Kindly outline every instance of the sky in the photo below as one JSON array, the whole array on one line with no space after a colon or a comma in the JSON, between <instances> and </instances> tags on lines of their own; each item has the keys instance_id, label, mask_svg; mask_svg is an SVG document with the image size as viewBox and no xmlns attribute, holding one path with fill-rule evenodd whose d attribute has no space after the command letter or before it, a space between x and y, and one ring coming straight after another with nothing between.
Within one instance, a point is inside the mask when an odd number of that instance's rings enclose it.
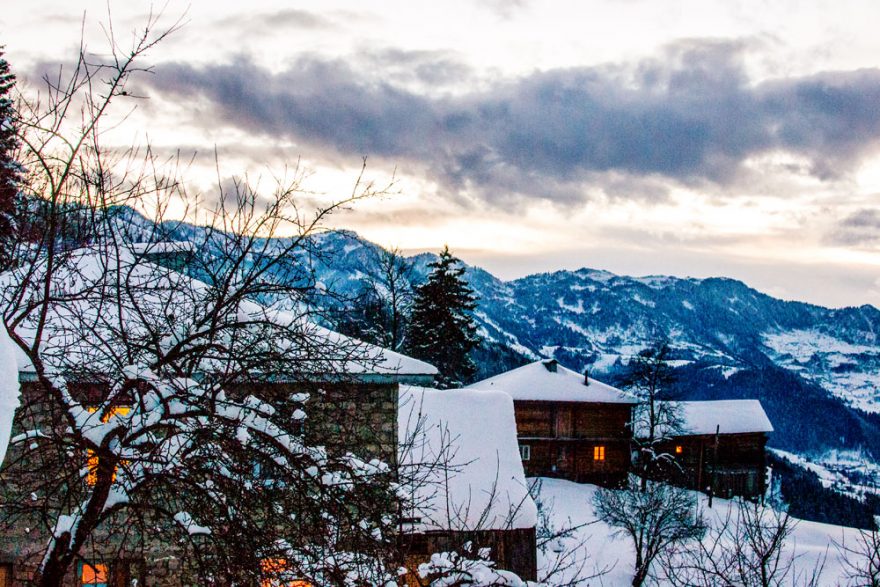
<instances>
[{"instance_id":1,"label":"sky","mask_svg":"<svg viewBox=\"0 0 880 587\"><path fill-rule=\"evenodd\" d=\"M590 267L629 275L729 276L774 296L836 307L880 303L880 34L880 2L864 0L667 0L347 1L250 0L155 4L133 0L106 2L18 1L0 12L0 43L23 88L37 89L42 75L75 58L81 37L91 55L107 58L109 21L117 44L124 48L152 11L161 15L155 29L183 25L144 56L152 71L131 79L133 102L111 136L119 145L150 143L158 152L194 154L187 180L209 198L217 183L241 173L263 186L297 163L308 172L304 187L329 198L348 195L366 156L368 177L380 184L395 180L390 194L333 216L333 226L350 229L375 242L413 252L449 247L460 257L507 280L535 272Z\"/></svg>"}]
</instances>

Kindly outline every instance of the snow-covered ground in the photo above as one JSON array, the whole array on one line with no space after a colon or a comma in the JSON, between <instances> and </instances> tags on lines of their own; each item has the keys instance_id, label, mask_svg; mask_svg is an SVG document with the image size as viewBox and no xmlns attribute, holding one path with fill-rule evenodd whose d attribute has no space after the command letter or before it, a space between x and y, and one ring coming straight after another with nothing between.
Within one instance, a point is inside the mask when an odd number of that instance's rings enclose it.
<instances>
[{"instance_id":1,"label":"snow-covered ground","mask_svg":"<svg viewBox=\"0 0 880 587\"><path fill-rule=\"evenodd\" d=\"M593 575L604 569L605 574L582 584L612 587L631 585L634 550L625 536L615 536L614 529L597 520L592 503L596 486L557 479L541 478L533 481L539 483L538 501L542 512L557 530L568 527L578 527L571 536L539 553L539 579L553 567L559 555L553 550L576 549L573 559L583 563L583 576ZM786 546L788 556L794 555L796 571L808 571L824 558L824 565L820 580L820 585L833 585L846 584L844 569L835 545L844 541L848 544L854 544L858 536L858 530L818 523L798 520L793 533ZM700 494L700 505L709 524L719 524L736 504L730 500L715 499L712 510L708 508L707 499ZM551 578L550 585L564 584L573 579L573 570Z\"/></svg>"}]
</instances>

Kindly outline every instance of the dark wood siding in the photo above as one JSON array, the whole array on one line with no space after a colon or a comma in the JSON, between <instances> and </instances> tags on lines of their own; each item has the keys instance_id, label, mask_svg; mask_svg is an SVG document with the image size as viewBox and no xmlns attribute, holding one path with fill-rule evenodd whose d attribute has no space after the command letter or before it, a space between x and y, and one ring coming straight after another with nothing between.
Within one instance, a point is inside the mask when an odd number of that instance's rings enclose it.
<instances>
[{"instance_id":1,"label":"dark wood siding","mask_svg":"<svg viewBox=\"0 0 880 587\"><path fill-rule=\"evenodd\" d=\"M716 435L700 435L676 437L661 445L661 450L674 456L677 466L665 468L661 473L664 478L681 486L725 497L740 496L750 498L760 497L764 493L766 481L766 469L765 450L767 435L763 433L746 434L719 434L716 441Z\"/></svg>"},{"instance_id":2,"label":"dark wood siding","mask_svg":"<svg viewBox=\"0 0 880 587\"><path fill-rule=\"evenodd\" d=\"M529 459L523 462L527 476L546 476L607 485L618 485L625 479L630 467L630 434L631 404L611 404L562 402L514 401L519 444L529 446ZM596 447L602 447L603 460L596 460Z\"/></svg>"}]
</instances>

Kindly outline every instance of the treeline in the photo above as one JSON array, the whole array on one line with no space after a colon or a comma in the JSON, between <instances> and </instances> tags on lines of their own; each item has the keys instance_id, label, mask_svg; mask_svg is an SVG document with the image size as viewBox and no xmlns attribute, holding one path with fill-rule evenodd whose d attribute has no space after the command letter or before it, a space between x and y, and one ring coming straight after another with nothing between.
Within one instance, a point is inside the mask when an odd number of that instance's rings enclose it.
<instances>
[{"instance_id":1,"label":"treeline","mask_svg":"<svg viewBox=\"0 0 880 587\"><path fill-rule=\"evenodd\" d=\"M789 514L795 518L868 530L877 530L875 516L880 514L880 497L868 494L863 501L856 498L825 487L816 473L810 471L768 451L768 463L772 467L774 482L779 484L780 496L787 505Z\"/></svg>"}]
</instances>

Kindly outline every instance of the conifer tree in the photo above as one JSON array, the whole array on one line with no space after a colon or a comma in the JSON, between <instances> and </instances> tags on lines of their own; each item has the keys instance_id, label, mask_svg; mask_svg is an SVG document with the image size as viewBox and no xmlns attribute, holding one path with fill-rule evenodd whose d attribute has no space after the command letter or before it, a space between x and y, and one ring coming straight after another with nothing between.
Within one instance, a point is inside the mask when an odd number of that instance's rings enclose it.
<instances>
[{"instance_id":1,"label":"conifer tree","mask_svg":"<svg viewBox=\"0 0 880 587\"><path fill-rule=\"evenodd\" d=\"M476 296L463 277L465 270L460 261L450 253L448 247L444 247L438 260L429 264L431 271L426 282L416 289L406 346L408 353L415 357L433 363L440 372L437 383L440 388L455 387L468 380L477 370L469 353L479 342L472 313L476 306Z\"/></svg>"},{"instance_id":2,"label":"conifer tree","mask_svg":"<svg viewBox=\"0 0 880 587\"><path fill-rule=\"evenodd\" d=\"M11 73L8 63L4 58L3 46L0 46L0 244L0 264L5 264L8 248L5 244L9 242L14 225L13 216L20 177L20 167L13 157L18 145L18 141L15 126L16 117L12 94L15 82L15 76Z\"/></svg>"}]
</instances>

